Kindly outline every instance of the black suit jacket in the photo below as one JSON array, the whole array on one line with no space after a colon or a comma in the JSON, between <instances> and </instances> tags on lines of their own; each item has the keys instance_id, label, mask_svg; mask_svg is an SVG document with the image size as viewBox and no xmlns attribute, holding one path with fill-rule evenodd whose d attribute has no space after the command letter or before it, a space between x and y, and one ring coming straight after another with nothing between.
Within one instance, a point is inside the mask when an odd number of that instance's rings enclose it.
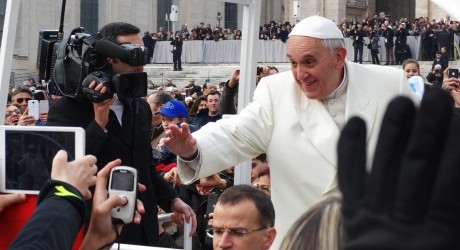
<instances>
[{"instance_id":1,"label":"black suit jacket","mask_svg":"<svg viewBox=\"0 0 460 250\"><path fill-rule=\"evenodd\" d=\"M394 31L390 28L385 28L387 29L383 32L382 36L386 39L385 46L390 47L394 46Z\"/></svg>"},{"instance_id":2,"label":"black suit jacket","mask_svg":"<svg viewBox=\"0 0 460 250\"><path fill-rule=\"evenodd\" d=\"M141 225L127 224L123 229L119 241L123 243L145 245L157 245L158 237L157 205L170 212L170 201L179 195L172 188L158 173L151 165L152 159L152 152L150 143L151 131L150 133L151 112L149 106L144 100L137 98L127 102L124 107L123 116L123 128L119 123L114 112L110 110L108 123L106 127L107 133L94 121L94 112L92 103L85 98L75 98L63 97L51 107L48 116L48 126L73 126L85 128L86 134L86 154L91 154L97 156L97 164L99 169L103 167L109 162L120 157L123 165L132 166L138 170L139 182L145 185L148 190L138 194L138 198L144 203L146 213L142 216ZM134 112L129 112L129 108Z\"/></svg>"}]
</instances>

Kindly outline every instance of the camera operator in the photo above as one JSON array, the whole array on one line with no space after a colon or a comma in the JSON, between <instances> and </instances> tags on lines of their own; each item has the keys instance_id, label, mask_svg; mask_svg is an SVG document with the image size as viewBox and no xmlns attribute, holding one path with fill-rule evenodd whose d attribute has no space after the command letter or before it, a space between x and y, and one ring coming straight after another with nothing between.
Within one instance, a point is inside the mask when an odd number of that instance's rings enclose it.
<instances>
[{"instance_id":1,"label":"camera operator","mask_svg":"<svg viewBox=\"0 0 460 250\"><path fill-rule=\"evenodd\" d=\"M86 153L96 155L100 167L119 157L124 165L133 167L138 170L139 182L146 186L147 191L138 194L138 198L143 202L146 212L140 225L128 224L120 235L120 243L158 246L158 205L166 211L175 211L173 218L176 223L182 224L181 214L185 215L187 221L192 220L192 234L195 230L196 224L196 218L191 208L182 201L168 183L151 167L152 155L150 143L151 111L146 101L139 97L131 98L118 98L116 94L114 96L101 102L93 102L85 97L79 96L73 98L65 96L58 100L49 110L48 124L53 126L78 126L84 128L86 132ZM119 45L123 44L144 45L139 34L139 28L127 23L117 22L105 25L100 31L102 38ZM117 58L109 57L105 59L114 73L143 72L144 66L133 66ZM108 86L93 80L87 87L97 93L103 94L110 90Z\"/></svg>"}]
</instances>

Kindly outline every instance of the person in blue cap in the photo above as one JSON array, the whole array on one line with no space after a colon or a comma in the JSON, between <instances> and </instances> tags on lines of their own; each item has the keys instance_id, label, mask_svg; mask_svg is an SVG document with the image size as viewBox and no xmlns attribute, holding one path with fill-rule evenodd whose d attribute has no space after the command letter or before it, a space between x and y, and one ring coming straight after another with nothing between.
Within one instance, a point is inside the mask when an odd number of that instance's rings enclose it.
<instances>
[{"instance_id":1,"label":"person in blue cap","mask_svg":"<svg viewBox=\"0 0 460 250\"><path fill-rule=\"evenodd\" d=\"M183 102L176 100L172 100L165 103L159 112L161 116L162 125L165 132L169 130L171 125L176 125L180 126L181 122L186 122L188 115L188 111L186 106ZM163 153L163 157L164 161L162 163L166 165L177 161L177 156L168 150L167 147L164 146L158 149ZM198 130L197 126L190 124L189 125L192 132Z\"/></svg>"}]
</instances>

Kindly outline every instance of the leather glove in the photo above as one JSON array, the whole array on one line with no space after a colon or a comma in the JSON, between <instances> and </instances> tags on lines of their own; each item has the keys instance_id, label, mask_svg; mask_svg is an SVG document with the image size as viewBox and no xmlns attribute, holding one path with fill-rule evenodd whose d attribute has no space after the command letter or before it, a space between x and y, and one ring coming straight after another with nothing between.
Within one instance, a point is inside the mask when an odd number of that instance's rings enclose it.
<instances>
[{"instance_id":1,"label":"leather glove","mask_svg":"<svg viewBox=\"0 0 460 250\"><path fill-rule=\"evenodd\" d=\"M458 119L452 119L452 100L447 92L436 89L427 93L422 100L420 110L416 111L412 102L404 97L398 97L389 104L383 120L370 173L366 173L366 129L364 121L357 117L351 118L343 130L338 143L338 179L340 188L343 194L343 208L344 224L347 237L345 249L350 250L364 249L369 250L391 250L395 249L414 250L460 249L460 145L460 123Z\"/></svg>"}]
</instances>

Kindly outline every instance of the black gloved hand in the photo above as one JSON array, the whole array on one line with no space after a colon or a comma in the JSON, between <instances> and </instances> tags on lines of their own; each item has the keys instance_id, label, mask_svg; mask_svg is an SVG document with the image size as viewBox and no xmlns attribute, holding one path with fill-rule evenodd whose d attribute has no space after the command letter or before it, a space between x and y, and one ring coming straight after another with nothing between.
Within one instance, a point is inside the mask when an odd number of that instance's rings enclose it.
<instances>
[{"instance_id":1,"label":"black gloved hand","mask_svg":"<svg viewBox=\"0 0 460 250\"><path fill-rule=\"evenodd\" d=\"M420 111L416 114L414 106L409 99L402 97L397 98L390 103L383 120L370 174L366 174L366 130L364 121L359 118L351 118L343 130L338 145L338 181L343 194L343 214L347 240L345 249L350 250L364 249L369 250L383 249L388 250L400 249L409 250L417 250L460 249L460 121L451 121L452 109L452 101L447 92L436 89L425 95L422 101Z\"/></svg>"}]
</instances>

